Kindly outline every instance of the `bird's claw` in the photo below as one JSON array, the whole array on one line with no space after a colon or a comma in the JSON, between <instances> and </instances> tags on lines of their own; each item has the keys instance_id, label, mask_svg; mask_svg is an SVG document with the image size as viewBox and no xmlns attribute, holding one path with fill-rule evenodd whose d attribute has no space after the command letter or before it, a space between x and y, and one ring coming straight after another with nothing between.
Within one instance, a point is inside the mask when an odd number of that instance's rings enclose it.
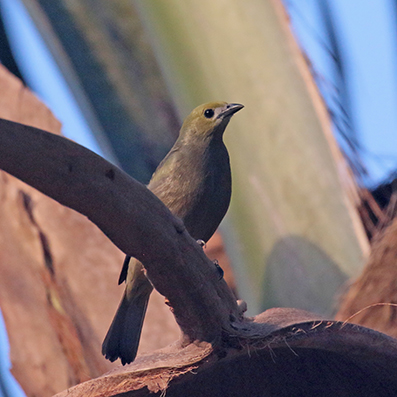
<instances>
[{"instance_id":1,"label":"bird's claw","mask_svg":"<svg viewBox=\"0 0 397 397\"><path fill-rule=\"evenodd\" d=\"M247 310L247 303L245 301L241 300L237 300L237 305L239 310L240 316L244 316L243 315Z\"/></svg>"},{"instance_id":2,"label":"bird's claw","mask_svg":"<svg viewBox=\"0 0 397 397\"><path fill-rule=\"evenodd\" d=\"M222 279L224 275L224 271L223 270L219 264L218 260L215 259L213 262L219 274L219 280L221 280Z\"/></svg>"},{"instance_id":3,"label":"bird's claw","mask_svg":"<svg viewBox=\"0 0 397 397\"><path fill-rule=\"evenodd\" d=\"M200 247L204 249L205 247L206 249L206 242L203 240L199 239L198 241L197 239L197 243L201 246Z\"/></svg>"}]
</instances>

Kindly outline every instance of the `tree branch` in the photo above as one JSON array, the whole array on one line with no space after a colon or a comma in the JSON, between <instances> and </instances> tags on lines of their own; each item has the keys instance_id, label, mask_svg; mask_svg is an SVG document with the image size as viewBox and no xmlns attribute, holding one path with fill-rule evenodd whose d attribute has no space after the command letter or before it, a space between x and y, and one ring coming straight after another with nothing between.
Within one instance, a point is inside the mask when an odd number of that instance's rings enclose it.
<instances>
[{"instance_id":1,"label":"tree branch","mask_svg":"<svg viewBox=\"0 0 397 397\"><path fill-rule=\"evenodd\" d=\"M237 321L241 316L233 295L223 280L219 280L218 270L205 255L200 247L189 235L180 220L174 217L159 199L144 186L110 163L89 150L69 140L35 128L0 119L0 168L6 171L59 202L85 215L105 233L115 245L127 254L136 257L144 264L149 278L157 290L168 299L178 323L188 341L200 340L211 342L220 339L223 328L234 333L230 320Z\"/></svg>"},{"instance_id":2,"label":"tree branch","mask_svg":"<svg viewBox=\"0 0 397 397\"><path fill-rule=\"evenodd\" d=\"M145 396L153 392L166 391L171 396L231 395L292 395L298 390L307 395L321 394L326 395L388 395L397 389L397 341L375 331L358 326L320 319L315 315L295 309L271 309L252 319L244 319L231 292L224 281L219 279L218 270L184 228L183 224L145 187L94 153L68 140L34 128L0 119L0 164L1 168L61 203L85 215L94 223L124 252L142 261L155 288L168 299L184 335L183 344L179 342L169 347L145 356L139 356L134 363L62 392L58 396L111 396L124 395Z\"/></svg>"}]
</instances>

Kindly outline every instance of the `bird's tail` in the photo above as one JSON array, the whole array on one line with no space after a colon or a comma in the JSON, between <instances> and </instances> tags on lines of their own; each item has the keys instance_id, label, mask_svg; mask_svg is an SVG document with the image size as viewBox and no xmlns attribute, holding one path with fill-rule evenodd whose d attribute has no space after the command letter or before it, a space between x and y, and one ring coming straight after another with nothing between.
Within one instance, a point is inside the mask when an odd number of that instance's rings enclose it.
<instances>
[{"instance_id":1,"label":"bird's tail","mask_svg":"<svg viewBox=\"0 0 397 397\"><path fill-rule=\"evenodd\" d=\"M102 354L108 359L113 362L119 357L123 365L130 363L135 359L138 348L143 323L149 298L153 288L148 279L144 276L143 272L138 273L135 271L135 276L129 281L127 277L126 288L123 297L110 327L102 345ZM141 266L139 262L134 267Z\"/></svg>"}]
</instances>

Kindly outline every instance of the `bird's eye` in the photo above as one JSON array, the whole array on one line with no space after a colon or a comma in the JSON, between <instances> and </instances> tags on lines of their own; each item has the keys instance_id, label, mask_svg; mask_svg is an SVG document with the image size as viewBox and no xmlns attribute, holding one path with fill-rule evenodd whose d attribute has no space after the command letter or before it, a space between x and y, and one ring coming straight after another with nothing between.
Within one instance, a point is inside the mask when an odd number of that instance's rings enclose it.
<instances>
[{"instance_id":1,"label":"bird's eye","mask_svg":"<svg viewBox=\"0 0 397 397\"><path fill-rule=\"evenodd\" d=\"M204 113L204 116L207 118L212 118L214 115L214 110L212 109L206 109Z\"/></svg>"}]
</instances>

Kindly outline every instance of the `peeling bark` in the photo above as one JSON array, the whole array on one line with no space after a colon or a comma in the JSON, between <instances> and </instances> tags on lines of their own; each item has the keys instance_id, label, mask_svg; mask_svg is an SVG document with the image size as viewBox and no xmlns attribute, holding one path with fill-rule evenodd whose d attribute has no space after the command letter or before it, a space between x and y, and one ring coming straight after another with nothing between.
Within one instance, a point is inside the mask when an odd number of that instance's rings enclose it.
<instances>
[{"instance_id":1,"label":"peeling bark","mask_svg":"<svg viewBox=\"0 0 397 397\"><path fill-rule=\"evenodd\" d=\"M89 378L98 376L115 366L101 356L101 344L124 289L116 285L124 254L114 246L103 233L84 216L59 204L8 174L0 170L0 305L8 333L11 351L12 372L28 396L50 396ZM45 106L0 64L0 117L45 129L53 133L60 134L60 124ZM174 319L162 296L154 292L150 301L142 335L140 352L148 352L167 345L178 337L179 331Z\"/></svg>"},{"instance_id":2,"label":"peeling bark","mask_svg":"<svg viewBox=\"0 0 397 397\"><path fill-rule=\"evenodd\" d=\"M116 369L101 377L81 384L57 395L57 397L67 397L87 396L91 397L126 396L231 396L336 396L346 395L385 396L393 395L397 387L396 365L397 341L375 331L348 324L316 319L315 315L295 309L272 309L255 318L256 335L246 339L240 339L234 348L227 348L222 355L214 353L208 345L201 346L189 345L186 349L175 351L171 349L159 351L139 358L133 363L125 367Z\"/></svg>"}]
</instances>

